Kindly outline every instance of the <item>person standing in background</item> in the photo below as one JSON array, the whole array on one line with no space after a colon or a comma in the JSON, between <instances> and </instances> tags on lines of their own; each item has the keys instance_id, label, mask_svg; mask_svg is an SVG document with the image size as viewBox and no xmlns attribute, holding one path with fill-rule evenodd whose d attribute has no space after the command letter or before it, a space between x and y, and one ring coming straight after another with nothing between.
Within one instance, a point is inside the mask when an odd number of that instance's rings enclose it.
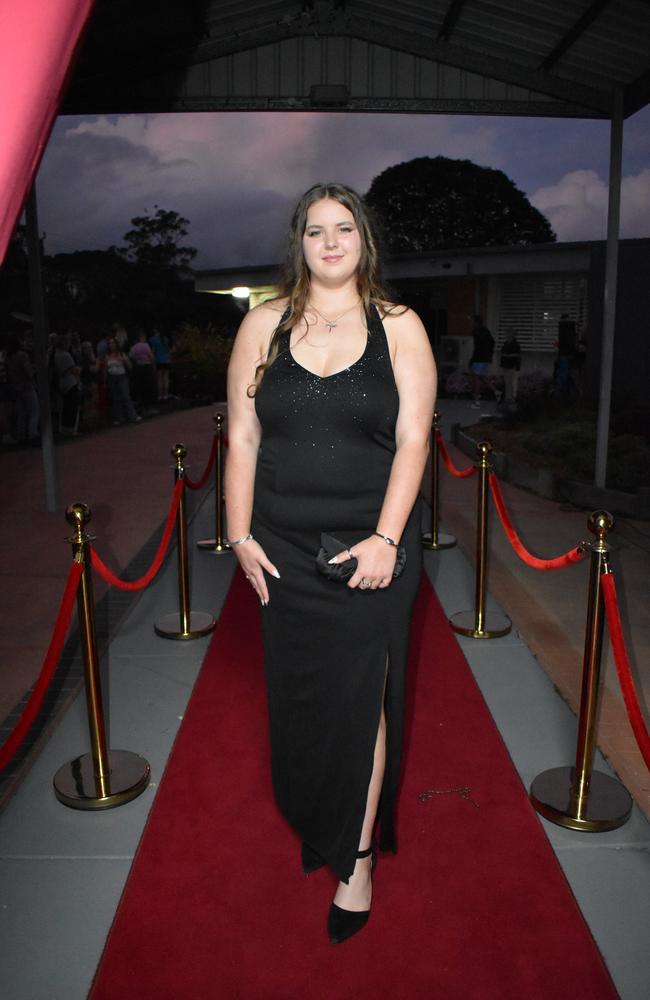
<instances>
[{"instance_id":1,"label":"person standing in background","mask_svg":"<svg viewBox=\"0 0 650 1000\"><path fill-rule=\"evenodd\" d=\"M11 333L8 338L7 357L8 378L14 403L14 436L21 443L35 444L39 438L39 428L40 408L35 383L35 372L33 363L22 338L16 333Z\"/></svg>"},{"instance_id":2,"label":"person standing in background","mask_svg":"<svg viewBox=\"0 0 650 1000\"><path fill-rule=\"evenodd\" d=\"M569 394L571 377L571 365L575 356L577 344L576 322L563 312L558 323L557 356L555 370L555 381L558 394L565 396Z\"/></svg>"},{"instance_id":3,"label":"person standing in background","mask_svg":"<svg viewBox=\"0 0 650 1000\"><path fill-rule=\"evenodd\" d=\"M485 388L498 399L497 393L489 383L487 377L494 353L494 339L491 333L484 323L481 315L476 314L472 317L474 326L473 333L473 351L470 361L470 367L473 383L473 408L480 408L481 392Z\"/></svg>"},{"instance_id":4,"label":"person standing in background","mask_svg":"<svg viewBox=\"0 0 650 1000\"><path fill-rule=\"evenodd\" d=\"M587 343L584 330L577 331L577 339L575 351L570 363L570 385L580 397L583 395L583 370L586 359L587 351Z\"/></svg>"},{"instance_id":5,"label":"person standing in background","mask_svg":"<svg viewBox=\"0 0 650 1000\"><path fill-rule=\"evenodd\" d=\"M149 342L155 361L159 401L166 401L170 399L169 388L169 381L171 361L171 349L168 337L163 333L155 328L153 334L150 338Z\"/></svg>"},{"instance_id":6,"label":"person standing in background","mask_svg":"<svg viewBox=\"0 0 650 1000\"><path fill-rule=\"evenodd\" d=\"M64 435L75 437L78 433L80 402L81 368L70 351L70 345L71 335L67 334L57 334L54 339L54 348L51 361L54 386L59 395L60 403L59 413L60 417L59 430Z\"/></svg>"},{"instance_id":7,"label":"person standing in background","mask_svg":"<svg viewBox=\"0 0 650 1000\"><path fill-rule=\"evenodd\" d=\"M129 357L133 364L133 394L136 401L143 411L150 413L156 412L152 409L156 398L156 387L155 362L152 350L148 343L145 331L139 331L135 344L130 348Z\"/></svg>"},{"instance_id":8,"label":"person standing in background","mask_svg":"<svg viewBox=\"0 0 650 1000\"><path fill-rule=\"evenodd\" d=\"M97 385L99 368L97 359L91 341L87 339L80 343L81 391L81 404L82 414L97 411Z\"/></svg>"},{"instance_id":9,"label":"person standing in background","mask_svg":"<svg viewBox=\"0 0 650 1000\"><path fill-rule=\"evenodd\" d=\"M130 347L129 338L126 328L120 323L115 322L112 326L111 331L114 338L120 351L128 355L129 347Z\"/></svg>"},{"instance_id":10,"label":"person standing in background","mask_svg":"<svg viewBox=\"0 0 650 1000\"><path fill-rule=\"evenodd\" d=\"M128 373L131 363L125 353L119 349L116 339L111 337L108 342L108 351L100 363L104 373L110 396L113 409L113 422L115 426L121 424L125 418L134 423L140 422L142 418L137 414L130 395Z\"/></svg>"},{"instance_id":11,"label":"person standing in background","mask_svg":"<svg viewBox=\"0 0 650 1000\"><path fill-rule=\"evenodd\" d=\"M99 362L106 355L108 348L108 334L106 331L102 331L102 333L99 339L96 344L95 350L97 359Z\"/></svg>"},{"instance_id":12,"label":"person standing in background","mask_svg":"<svg viewBox=\"0 0 650 1000\"><path fill-rule=\"evenodd\" d=\"M506 405L514 405L516 401L518 376L521 366L521 348L515 330L509 329L505 340L501 348L500 357L500 366L502 370L504 381L504 396Z\"/></svg>"}]
</instances>

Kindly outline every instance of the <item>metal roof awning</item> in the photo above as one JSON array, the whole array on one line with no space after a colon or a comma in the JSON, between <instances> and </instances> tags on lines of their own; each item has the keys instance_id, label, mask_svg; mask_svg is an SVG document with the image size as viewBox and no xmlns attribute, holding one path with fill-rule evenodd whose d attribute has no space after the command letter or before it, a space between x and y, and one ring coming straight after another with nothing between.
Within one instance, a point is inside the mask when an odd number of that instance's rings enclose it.
<instances>
[{"instance_id":1,"label":"metal roof awning","mask_svg":"<svg viewBox=\"0 0 650 1000\"><path fill-rule=\"evenodd\" d=\"M67 114L245 110L317 110L536 115L611 118L615 92L622 88L624 117L636 112L650 100L650 4L645 0L384 0L343 0L220 2L216 0L99 0L62 111Z\"/></svg>"}]
</instances>

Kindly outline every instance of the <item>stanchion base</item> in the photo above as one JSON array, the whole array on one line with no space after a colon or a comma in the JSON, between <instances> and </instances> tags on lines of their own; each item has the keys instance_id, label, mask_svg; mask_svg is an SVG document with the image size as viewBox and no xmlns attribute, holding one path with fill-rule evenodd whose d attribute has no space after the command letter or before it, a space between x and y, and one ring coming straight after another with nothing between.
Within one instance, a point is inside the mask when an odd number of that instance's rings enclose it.
<instances>
[{"instance_id":1,"label":"stanchion base","mask_svg":"<svg viewBox=\"0 0 650 1000\"><path fill-rule=\"evenodd\" d=\"M110 767L108 780L104 782L104 795L95 775L92 754L87 753L63 765L56 773L53 780L56 797L63 804L72 808L84 810L96 810L112 808L127 803L141 794L149 784L150 766L146 759L133 752L112 749L108 754Z\"/></svg>"},{"instance_id":2,"label":"stanchion base","mask_svg":"<svg viewBox=\"0 0 650 1000\"><path fill-rule=\"evenodd\" d=\"M183 631L180 612L168 614L154 624L154 630L157 635L165 638L177 640L191 640L204 636L213 630L216 623L213 616L204 612L191 611L189 618L189 627L188 631Z\"/></svg>"},{"instance_id":3,"label":"stanchion base","mask_svg":"<svg viewBox=\"0 0 650 1000\"><path fill-rule=\"evenodd\" d=\"M533 780L530 791L530 799L537 812L552 822L563 827L586 832L602 832L618 828L628 820L632 807L632 800L626 788L617 780L599 771L593 771L582 817L578 816L575 802L572 795L572 784L575 771L573 767L566 766L551 769L541 773Z\"/></svg>"},{"instance_id":4,"label":"stanchion base","mask_svg":"<svg viewBox=\"0 0 650 1000\"><path fill-rule=\"evenodd\" d=\"M432 542L432 537L431 533L426 533L422 535L421 543L424 550L435 551L454 547L457 543L456 537L445 533L439 532L435 543Z\"/></svg>"},{"instance_id":5,"label":"stanchion base","mask_svg":"<svg viewBox=\"0 0 650 1000\"><path fill-rule=\"evenodd\" d=\"M198 548L216 555L221 555L231 553L232 549L230 545L224 542L217 543L217 539L205 539L197 542L196 544Z\"/></svg>"},{"instance_id":6,"label":"stanchion base","mask_svg":"<svg viewBox=\"0 0 650 1000\"><path fill-rule=\"evenodd\" d=\"M476 628L476 610L457 612L448 621L455 633L478 639L489 639L504 636L510 632L512 625L510 619L500 613L490 612L485 614L483 626L480 630Z\"/></svg>"}]
</instances>

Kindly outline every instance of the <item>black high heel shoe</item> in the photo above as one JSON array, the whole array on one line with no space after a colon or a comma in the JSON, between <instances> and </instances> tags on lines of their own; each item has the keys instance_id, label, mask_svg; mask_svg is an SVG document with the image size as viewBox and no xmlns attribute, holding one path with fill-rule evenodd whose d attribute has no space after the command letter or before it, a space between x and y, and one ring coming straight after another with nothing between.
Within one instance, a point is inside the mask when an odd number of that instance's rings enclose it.
<instances>
[{"instance_id":1,"label":"black high heel shoe","mask_svg":"<svg viewBox=\"0 0 650 1000\"><path fill-rule=\"evenodd\" d=\"M341 943L355 934L363 928L369 919L370 911L351 911L343 909L332 903L328 915L328 933L331 944ZM366 850L357 853L356 858L361 859L371 856L371 873L376 868L376 853L374 844Z\"/></svg>"},{"instance_id":2,"label":"black high heel shoe","mask_svg":"<svg viewBox=\"0 0 650 1000\"><path fill-rule=\"evenodd\" d=\"M301 861L304 874L308 875L324 866L326 862L307 842L303 841L301 848Z\"/></svg>"}]
</instances>

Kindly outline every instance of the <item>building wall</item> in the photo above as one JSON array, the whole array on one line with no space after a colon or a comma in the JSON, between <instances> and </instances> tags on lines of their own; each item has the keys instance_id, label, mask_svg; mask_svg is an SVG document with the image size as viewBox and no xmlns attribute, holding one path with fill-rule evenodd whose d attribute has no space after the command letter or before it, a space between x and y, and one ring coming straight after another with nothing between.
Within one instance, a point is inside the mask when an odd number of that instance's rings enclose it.
<instances>
[{"instance_id":1,"label":"building wall","mask_svg":"<svg viewBox=\"0 0 650 1000\"><path fill-rule=\"evenodd\" d=\"M650 240L630 240L621 242L619 249L618 274L612 387L614 404L619 406L625 403L648 405L650 394ZM584 382L587 393L594 398L598 397L602 343L603 299L605 272L605 244L599 244L593 248L589 296L589 321L586 335L587 343Z\"/></svg>"},{"instance_id":2,"label":"building wall","mask_svg":"<svg viewBox=\"0 0 650 1000\"><path fill-rule=\"evenodd\" d=\"M538 288L528 312L545 317L522 336L522 370L552 375L555 358L554 339L560 314L565 311L579 324L586 322L587 353L582 383L587 396L597 400L599 390L605 256L605 242L459 250L405 255L387 260L385 269L387 280L403 293L403 300L421 313L441 366L466 368L471 352L471 315L479 311L500 344L506 327L501 308L503 289L510 281ZM613 389L615 403L625 400L637 405L648 405L650 364L650 238L620 242ZM195 279L197 290L213 291L237 285L265 285L273 281L273 267L198 273ZM587 282L586 297L579 283ZM546 278L549 288L540 289ZM514 315L510 309L508 325Z\"/></svg>"},{"instance_id":3,"label":"building wall","mask_svg":"<svg viewBox=\"0 0 650 1000\"><path fill-rule=\"evenodd\" d=\"M448 334L465 337L471 336L473 328L472 317L476 312L486 316L488 297L488 285L487 281L469 276L449 279L447 298L448 320Z\"/></svg>"}]
</instances>

